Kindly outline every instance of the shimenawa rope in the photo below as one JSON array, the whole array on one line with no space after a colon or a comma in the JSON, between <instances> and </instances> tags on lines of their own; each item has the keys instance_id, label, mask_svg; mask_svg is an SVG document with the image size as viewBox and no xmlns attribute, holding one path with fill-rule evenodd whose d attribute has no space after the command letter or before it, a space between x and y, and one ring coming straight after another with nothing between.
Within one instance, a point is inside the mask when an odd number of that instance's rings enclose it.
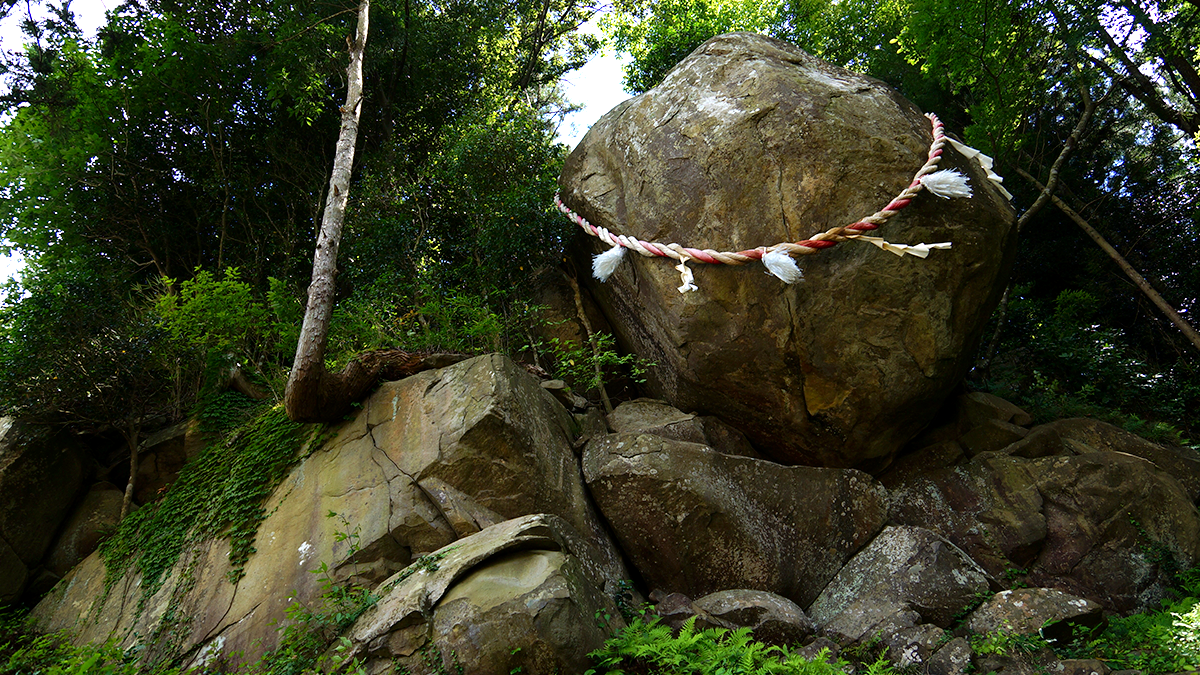
<instances>
[{"instance_id":1,"label":"shimenawa rope","mask_svg":"<svg viewBox=\"0 0 1200 675\"><path fill-rule=\"evenodd\" d=\"M593 275L601 281L606 281L622 260L626 249L631 249L646 257L666 257L678 260L682 283L678 290L683 293L697 289L688 262L693 261L712 264L741 265L753 261L761 261L769 272L789 284L801 281L804 276L795 261L795 256L812 254L846 240L862 240L900 256L907 254L926 259L931 250L951 248L951 242L911 245L890 243L881 238L862 234L876 229L908 205L923 189L943 198L969 198L973 195L967 177L955 170L937 170L945 143L949 142L966 155L975 157L984 167L992 180L998 182L1003 179L991 172L990 159L975 150L945 137L943 126L936 115L927 112L932 128L932 141L925 164L917 171L911 183L882 209L849 225L836 227L798 242L784 242L736 252L725 252L687 247L674 243L666 244L650 242L625 235L615 234L603 227L595 226L563 204L557 192L554 199L557 208L586 232L611 246L611 250L593 257Z\"/></svg>"}]
</instances>

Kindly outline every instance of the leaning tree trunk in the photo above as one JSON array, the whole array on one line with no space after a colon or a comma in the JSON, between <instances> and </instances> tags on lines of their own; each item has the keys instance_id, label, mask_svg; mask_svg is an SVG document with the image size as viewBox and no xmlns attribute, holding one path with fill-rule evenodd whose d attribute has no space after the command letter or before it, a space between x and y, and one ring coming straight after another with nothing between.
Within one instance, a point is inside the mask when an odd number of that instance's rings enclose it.
<instances>
[{"instance_id":1,"label":"leaning tree trunk","mask_svg":"<svg viewBox=\"0 0 1200 675\"><path fill-rule=\"evenodd\" d=\"M358 25L355 40L351 43L346 104L341 108L342 119L326 203L314 258L313 271L303 323L284 398L285 409L290 420L307 422L337 421L349 411L353 403L361 398L380 378L397 379L426 369L445 366L460 360L460 356L415 354L399 350L382 350L359 355L337 373L328 372L324 364L329 327L334 303L337 254L343 227L363 96L362 62L368 32L369 0L361 0L358 12Z\"/></svg>"},{"instance_id":2,"label":"leaning tree trunk","mask_svg":"<svg viewBox=\"0 0 1200 675\"><path fill-rule=\"evenodd\" d=\"M1079 226L1122 270L1133 283L1163 314L1173 324L1178 328L1196 349L1200 351L1200 333L1173 308L1126 260L1090 223L1057 196L1050 195L1050 199L1059 209ZM1018 168L1018 173L1045 194L1048 189L1031 175Z\"/></svg>"},{"instance_id":3,"label":"leaning tree trunk","mask_svg":"<svg viewBox=\"0 0 1200 675\"><path fill-rule=\"evenodd\" d=\"M343 226L362 104L362 63L368 31L370 0L361 0L358 12L358 23L355 40L350 45L350 61L347 71L348 81L346 102L341 109L341 124L327 198L313 262L313 271L303 323L285 394L285 408L290 419L301 421L324 419L330 414L328 409L342 399L348 404L352 399L354 385L367 373L347 372L332 374L326 370L324 363L330 321L334 304L337 255Z\"/></svg>"},{"instance_id":4,"label":"leaning tree trunk","mask_svg":"<svg viewBox=\"0 0 1200 675\"><path fill-rule=\"evenodd\" d=\"M130 474L123 497L119 520L123 520L130 513L134 494L136 487L136 480L139 469L139 453L141 424L131 420L123 432L130 454L129 470Z\"/></svg>"}]
</instances>

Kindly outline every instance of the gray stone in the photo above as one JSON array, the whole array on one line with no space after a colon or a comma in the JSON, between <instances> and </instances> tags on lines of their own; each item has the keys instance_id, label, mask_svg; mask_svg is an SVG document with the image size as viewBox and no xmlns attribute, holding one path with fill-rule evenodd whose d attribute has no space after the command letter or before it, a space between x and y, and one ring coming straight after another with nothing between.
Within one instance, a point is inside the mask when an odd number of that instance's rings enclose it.
<instances>
[{"instance_id":1,"label":"gray stone","mask_svg":"<svg viewBox=\"0 0 1200 675\"><path fill-rule=\"evenodd\" d=\"M649 586L696 597L731 588L766 590L783 596L802 606L811 602L847 560L882 528L887 507L887 493L871 476L855 470L787 467L765 461L721 454L707 447L644 434L613 434L590 441L584 451L583 468L588 488L627 556Z\"/></svg>"},{"instance_id":2,"label":"gray stone","mask_svg":"<svg viewBox=\"0 0 1200 675\"><path fill-rule=\"evenodd\" d=\"M111 483L103 482L93 485L67 521L46 560L46 568L60 577L65 576L71 569L94 551L103 535L118 526L123 500L123 492Z\"/></svg>"},{"instance_id":3,"label":"gray stone","mask_svg":"<svg viewBox=\"0 0 1200 675\"><path fill-rule=\"evenodd\" d=\"M677 440L705 445L721 453L761 459L762 455L757 452L742 433L713 416L700 416L684 413L662 401L644 398L621 403L608 417L609 424L616 433L646 433Z\"/></svg>"},{"instance_id":4,"label":"gray stone","mask_svg":"<svg viewBox=\"0 0 1200 675\"><path fill-rule=\"evenodd\" d=\"M887 647L887 657L897 669L916 668L924 669L931 661L934 651L944 638L945 632L942 628L928 624L920 624L912 627L900 629L882 636L882 641Z\"/></svg>"},{"instance_id":5,"label":"gray stone","mask_svg":"<svg viewBox=\"0 0 1200 675\"><path fill-rule=\"evenodd\" d=\"M20 597L30 572L41 563L62 523L70 514L78 495L84 487L85 469L84 456L75 438L64 432L3 417L4 422L0 427L0 572L0 605L12 602Z\"/></svg>"},{"instance_id":6,"label":"gray stone","mask_svg":"<svg viewBox=\"0 0 1200 675\"><path fill-rule=\"evenodd\" d=\"M1106 423L1085 417L1059 420L1033 428L1026 438L1004 449L1005 453L1020 457L1036 458L1058 455L1079 455L1094 452L1118 452L1133 455L1148 460L1180 483L1193 501L1200 500L1200 453L1191 448L1160 445Z\"/></svg>"},{"instance_id":7,"label":"gray stone","mask_svg":"<svg viewBox=\"0 0 1200 675\"><path fill-rule=\"evenodd\" d=\"M990 419L984 421L961 436L959 442L969 457L985 452L993 452L1001 450L1025 437L1028 433L1028 429L1000 420Z\"/></svg>"},{"instance_id":8,"label":"gray stone","mask_svg":"<svg viewBox=\"0 0 1200 675\"><path fill-rule=\"evenodd\" d=\"M591 664L585 655L601 646L609 634L596 623L597 614L609 614L614 629L623 625L613 600L602 592L603 578L595 573L605 565L598 553L560 517L534 514L495 525L435 553L436 567L399 575L381 585L385 595L347 630L352 646L348 656L362 658L369 673L393 672L398 665L414 675L437 672L453 672L460 663L465 674L478 675L511 672L533 675L583 671Z\"/></svg>"},{"instance_id":9,"label":"gray stone","mask_svg":"<svg viewBox=\"0 0 1200 675\"><path fill-rule=\"evenodd\" d=\"M259 529L242 579L235 586L228 583L228 540L199 543L187 550L162 587L141 606L141 577L130 572L106 593L104 566L96 553L84 560L33 612L44 630L75 630L79 642L113 639L126 649L142 636L169 635L148 649L169 658L207 648L206 657L254 659L279 643L277 624L294 601L310 608L321 603L321 565L328 565L331 580L375 585L421 557L498 522L531 514L553 513L586 540L593 554L575 559L550 577L572 579L579 564L602 583L628 578L620 557L590 505L572 444L575 420L536 380L507 358L495 355L479 357L381 386L354 417L335 430L335 436L295 466L264 505L268 514ZM182 626L164 624L184 617Z\"/></svg>"},{"instance_id":10,"label":"gray stone","mask_svg":"<svg viewBox=\"0 0 1200 675\"><path fill-rule=\"evenodd\" d=\"M980 425L989 420L1011 423L1015 425L1024 427L1032 424L1032 416L1017 406L1002 398L985 392L971 392L958 398L959 414L968 428Z\"/></svg>"},{"instance_id":11,"label":"gray stone","mask_svg":"<svg viewBox=\"0 0 1200 675\"><path fill-rule=\"evenodd\" d=\"M961 380L1001 290L1014 250L1013 210L975 162L946 147L941 166L966 172L976 193L972 199L946 201L923 194L878 233L893 242L953 241L953 249L936 251L927 259L899 258L862 243L849 242L801 260L805 281L789 287L756 264L741 267L692 264L698 291L681 295L679 273L666 261L629 255L607 282L585 281L624 347L657 365L647 373L650 391L679 409L717 416L746 434L756 449L779 462L876 470L930 421L939 404ZM822 62L790 44L745 32L714 37L681 62L656 88L617 107L598 121L566 160L560 183L563 202L596 225L645 240L732 252L794 241L877 212L907 186L926 159L931 127L917 108L880 82ZM582 268L608 246L589 238L573 251Z\"/></svg>"},{"instance_id":12,"label":"gray stone","mask_svg":"<svg viewBox=\"0 0 1200 675\"><path fill-rule=\"evenodd\" d=\"M1062 664L1062 669L1053 671L1055 675L1108 675L1113 671L1104 661L1096 659L1064 659L1059 662Z\"/></svg>"},{"instance_id":13,"label":"gray stone","mask_svg":"<svg viewBox=\"0 0 1200 675\"><path fill-rule=\"evenodd\" d=\"M183 466L203 450L207 441L196 421L180 423L153 433L142 442L139 451L137 480L135 484L134 500L140 505L156 501L177 479Z\"/></svg>"},{"instance_id":14,"label":"gray stone","mask_svg":"<svg viewBox=\"0 0 1200 675\"><path fill-rule=\"evenodd\" d=\"M959 549L933 532L919 527L887 527L873 541L846 564L808 609L808 614L830 634L845 642L853 642L877 633L881 622L899 612L916 612L918 619L913 624L934 624L943 628L949 627L954 617L988 586L985 572Z\"/></svg>"},{"instance_id":15,"label":"gray stone","mask_svg":"<svg viewBox=\"0 0 1200 675\"><path fill-rule=\"evenodd\" d=\"M1185 568L1200 560L1200 515L1179 482L1145 459L1119 452L1094 452L1029 459L1001 453L983 453L962 464L882 480L892 494L891 522L930 528L958 546L997 580L1014 570L1027 571L1026 583L1096 600L1109 611L1128 613L1156 606L1170 585L1170 576L1152 561L1146 547L1160 544Z\"/></svg>"},{"instance_id":16,"label":"gray stone","mask_svg":"<svg viewBox=\"0 0 1200 675\"><path fill-rule=\"evenodd\" d=\"M1098 603L1053 589L1041 588L1025 588L1002 591L994 596L970 614L965 627L973 633L988 633L998 631L1016 635L1038 633L1057 644L1064 645L1070 643L1075 636L1072 624L1082 629L1093 629L1103 625L1105 621L1102 608Z\"/></svg>"},{"instance_id":17,"label":"gray stone","mask_svg":"<svg viewBox=\"0 0 1200 675\"><path fill-rule=\"evenodd\" d=\"M972 651L969 643L964 637L956 637L937 649L930 659L928 666L928 675L966 675L971 664Z\"/></svg>"},{"instance_id":18,"label":"gray stone","mask_svg":"<svg viewBox=\"0 0 1200 675\"><path fill-rule=\"evenodd\" d=\"M693 603L695 607L710 616L737 627L750 627L756 640L768 644L791 647L798 645L816 632L816 626L798 605L783 597L769 592L745 589L737 589L717 592L698 599Z\"/></svg>"}]
</instances>

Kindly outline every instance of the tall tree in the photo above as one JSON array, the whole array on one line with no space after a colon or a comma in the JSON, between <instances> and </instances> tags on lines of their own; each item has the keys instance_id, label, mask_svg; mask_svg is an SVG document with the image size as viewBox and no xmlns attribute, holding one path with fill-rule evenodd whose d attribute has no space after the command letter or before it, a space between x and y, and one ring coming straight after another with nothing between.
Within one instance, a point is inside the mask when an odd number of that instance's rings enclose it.
<instances>
[{"instance_id":1,"label":"tall tree","mask_svg":"<svg viewBox=\"0 0 1200 675\"><path fill-rule=\"evenodd\" d=\"M313 271L303 323L285 395L285 407L290 418L302 421L336 419L376 381L377 368L358 359L352 361L339 373L330 373L325 366L325 355L335 297L337 260L348 198L363 99L363 60L369 27L370 0L361 0L358 9L358 20L355 38L348 41L347 96L341 111L341 123L323 218L313 259Z\"/></svg>"}]
</instances>

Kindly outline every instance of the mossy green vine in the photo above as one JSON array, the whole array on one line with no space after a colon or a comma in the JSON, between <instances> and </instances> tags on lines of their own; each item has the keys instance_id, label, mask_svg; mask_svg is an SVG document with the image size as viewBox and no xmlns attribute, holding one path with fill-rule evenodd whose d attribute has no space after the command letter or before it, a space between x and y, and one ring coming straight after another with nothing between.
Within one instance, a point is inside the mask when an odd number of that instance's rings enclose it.
<instances>
[{"instance_id":1,"label":"mossy green vine","mask_svg":"<svg viewBox=\"0 0 1200 675\"><path fill-rule=\"evenodd\" d=\"M234 584L243 576L246 562L253 553L256 531L267 515L264 502L300 457L306 442L314 446L321 441L318 428L289 421L281 405L260 405L257 413L227 436L214 438L205 450L183 468L177 480L159 502L146 505L123 521L114 534L99 546L106 566L105 596L116 582L134 568L142 574L142 596L139 607L160 588L188 542L215 537L228 537L231 543L229 580Z\"/></svg>"}]
</instances>

